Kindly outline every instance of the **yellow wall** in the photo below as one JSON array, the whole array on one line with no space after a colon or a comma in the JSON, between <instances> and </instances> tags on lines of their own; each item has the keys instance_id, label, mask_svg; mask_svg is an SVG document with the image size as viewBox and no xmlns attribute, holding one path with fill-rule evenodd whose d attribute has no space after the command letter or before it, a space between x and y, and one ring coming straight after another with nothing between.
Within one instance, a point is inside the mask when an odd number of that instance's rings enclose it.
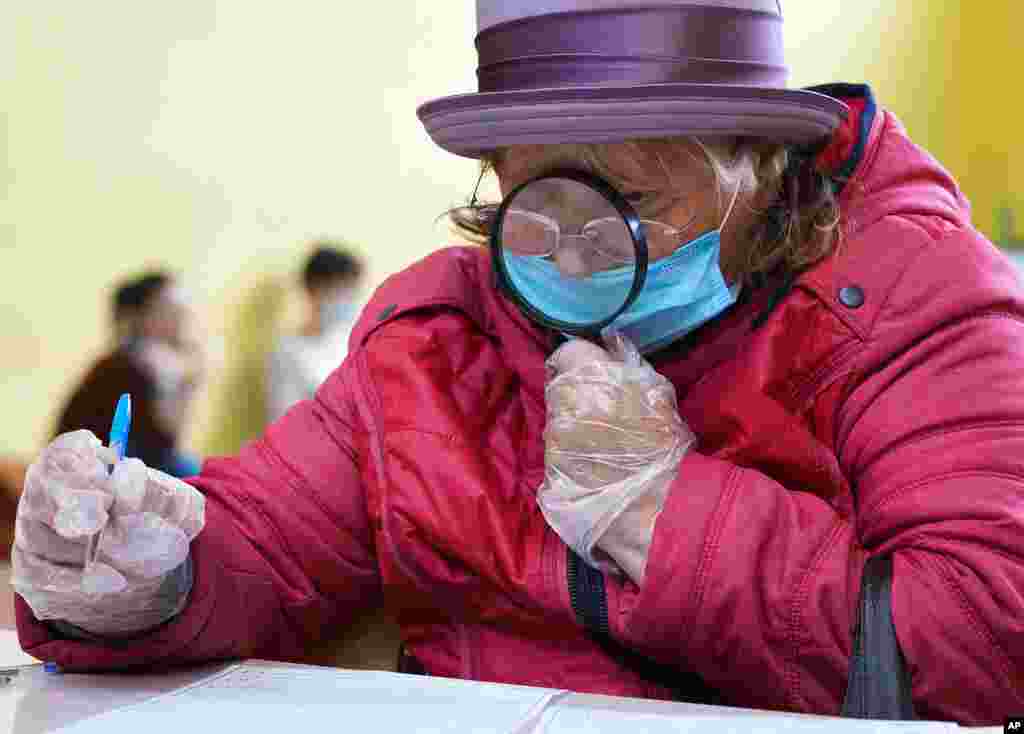
<instances>
[{"instance_id":1,"label":"yellow wall","mask_svg":"<svg viewBox=\"0 0 1024 734\"><path fill-rule=\"evenodd\" d=\"M310 237L329 234L357 246L371 261L370 285L437 246L441 236L433 218L470 193L476 165L433 148L413 112L418 102L475 88L472 0L403 0L399 3L292 2L258 3L245 0L179 0L173 3L64 2L0 4L0 89L7 135L0 181L0 273L0 452L35 452L71 382L103 347L109 282L149 264L166 263L184 273L224 351L221 367L197 411L190 444L203 452L228 452L258 429L263 405L252 397L289 283ZM990 76L994 47L1010 58L1009 34L1023 20L1008 0L963 3L944 0L788 0L785 4L793 85L868 80L918 139L960 174L985 227L991 228L992 212L1009 187L1011 164L999 142L1008 139L1018 118L998 97L1000 82Z\"/></svg>"},{"instance_id":2,"label":"yellow wall","mask_svg":"<svg viewBox=\"0 0 1024 734\"><path fill-rule=\"evenodd\" d=\"M962 16L948 18L946 53L953 59L955 69L947 98L947 113L950 117L951 136L944 160L958 177L961 185L972 201L974 220L981 229L1004 244L1024 249L1024 179L1020 173L1024 168L1024 144L1021 133L1024 99L1020 91L1021 47L1021 29L1024 25L1024 8L1018 0L986 0L982 2L963 2ZM996 213L1001 209L1010 209L1016 216L1016 232L1007 232Z\"/></svg>"}]
</instances>

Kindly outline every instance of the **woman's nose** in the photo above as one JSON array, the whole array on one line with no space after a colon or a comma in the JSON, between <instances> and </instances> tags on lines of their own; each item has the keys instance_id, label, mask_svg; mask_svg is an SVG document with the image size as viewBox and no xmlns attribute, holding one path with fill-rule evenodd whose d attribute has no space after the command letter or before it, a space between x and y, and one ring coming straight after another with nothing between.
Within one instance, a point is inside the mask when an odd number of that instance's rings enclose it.
<instances>
[{"instance_id":1,"label":"woman's nose","mask_svg":"<svg viewBox=\"0 0 1024 734\"><path fill-rule=\"evenodd\" d=\"M563 241L562 246L558 247L553 254L553 260L556 266L565 277L581 278L590 274L589 269L580 248L571 245L565 246L567 243Z\"/></svg>"}]
</instances>

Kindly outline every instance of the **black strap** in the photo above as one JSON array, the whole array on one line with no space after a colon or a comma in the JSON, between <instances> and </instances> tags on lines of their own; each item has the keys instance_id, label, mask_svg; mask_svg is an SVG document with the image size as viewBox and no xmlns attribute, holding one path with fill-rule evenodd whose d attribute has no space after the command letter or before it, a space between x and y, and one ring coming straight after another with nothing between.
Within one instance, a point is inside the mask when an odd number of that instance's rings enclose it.
<instances>
[{"instance_id":1,"label":"black strap","mask_svg":"<svg viewBox=\"0 0 1024 734\"><path fill-rule=\"evenodd\" d=\"M642 679L671 691L674 700L705 704L724 704L718 691L707 685L699 675L675 666L671 666L656 662L626 647L611 637L607 618L606 591L602 572L587 565L572 549L567 548L567 579L572 606L579 620L583 623L588 635L607 655L635 673Z\"/></svg>"},{"instance_id":2,"label":"black strap","mask_svg":"<svg viewBox=\"0 0 1024 734\"><path fill-rule=\"evenodd\" d=\"M842 710L842 716L856 718L900 720L916 720L912 697L911 679L897 640L891 612L892 560L890 556L875 556L867 561L863 574L859 614L849 669L848 687Z\"/></svg>"}]
</instances>

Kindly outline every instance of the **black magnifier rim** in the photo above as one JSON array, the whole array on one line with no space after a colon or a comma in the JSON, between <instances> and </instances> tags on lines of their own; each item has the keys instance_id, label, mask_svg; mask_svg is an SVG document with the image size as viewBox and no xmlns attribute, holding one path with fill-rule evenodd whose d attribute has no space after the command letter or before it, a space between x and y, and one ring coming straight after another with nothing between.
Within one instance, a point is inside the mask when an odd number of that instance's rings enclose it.
<instances>
[{"instance_id":1,"label":"black magnifier rim","mask_svg":"<svg viewBox=\"0 0 1024 734\"><path fill-rule=\"evenodd\" d=\"M532 321L546 327L577 336L596 336L632 305L645 285L648 266L648 253L645 230L639 216L626 198L601 178L584 171L568 168L556 168L535 177L514 188L502 201L496 213L490 235L490 244L492 264L500 289L517 304ZM521 190L537 181L556 178L574 180L598 191L612 204L625 223L632 237L635 253L634 275L631 288L624 302L612 315L598 322L583 324L550 318L521 296L513 284L505 265L500 244L502 225L507 208Z\"/></svg>"}]
</instances>

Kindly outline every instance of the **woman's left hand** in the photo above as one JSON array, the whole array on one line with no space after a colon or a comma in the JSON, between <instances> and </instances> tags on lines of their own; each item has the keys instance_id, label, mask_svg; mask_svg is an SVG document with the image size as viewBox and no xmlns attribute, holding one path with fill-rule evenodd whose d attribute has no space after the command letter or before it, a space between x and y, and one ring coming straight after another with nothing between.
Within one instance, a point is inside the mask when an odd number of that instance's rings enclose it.
<instances>
[{"instance_id":1,"label":"woman's left hand","mask_svg":"<svg viewBox=\"0 0 1024 734\"><path fill-rule=\"evenodd\" d=\"M547 421L545 432L545 479L538 492L538 503L548 523L588 564L609 571L622 570L640 584L655 523L679 465L695 438L678 413L674 386L652 368L626 338L611 331L605 335L607 350L577 338L560 347L548 360L549 379L546 387Z\"/></svg>"}]
</instances>

